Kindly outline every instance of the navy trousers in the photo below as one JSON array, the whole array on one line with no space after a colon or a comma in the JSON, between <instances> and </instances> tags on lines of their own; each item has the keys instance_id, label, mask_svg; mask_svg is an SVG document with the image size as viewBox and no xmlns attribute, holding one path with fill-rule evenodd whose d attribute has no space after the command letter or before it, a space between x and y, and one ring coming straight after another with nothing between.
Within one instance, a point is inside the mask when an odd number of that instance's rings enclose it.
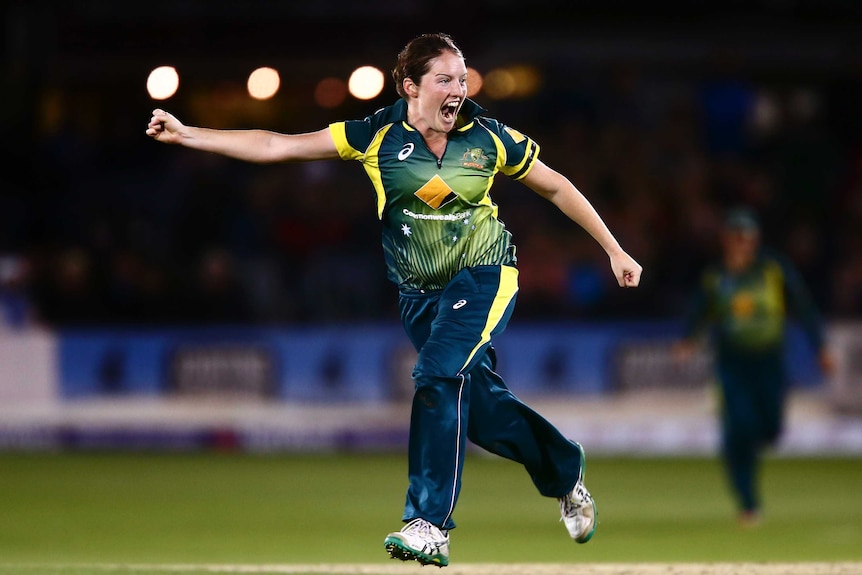
<instances>
[{"instance_id":1,"label":"navy trousers","mask_svg":"<svg viewBox=\"0 0 862 575\"><path fill-rule=\"evenodd\" d=\"M723 400L722 421L723 455L730 484L741 510L754 511L760 507L760 497L758 491L758 469L762 451L777 440L782 430L786 388L786 382L780 349L757 354L723 353L719 355L717 365Z\"/></svg>"},{"instance_id":2,"label":"navy trousers","mask_svg":"<svg viewBox=\"0 0 862 575\"><path fill-rule=\"evenodd\" d=\"M512 313L517 293L517 269L509 266L480 266L461 270L442 291L407 291L400 294L399 303L401 318L408 335L419 354L413 373L415 388L411 417L408 462L409 482L403 520L408 521L420 517L444 529L456 527L452 517L460 490L466 443L467 439L488 451L524 465L541 495L558 498L571 490L580 475L580 451L577 445L563 436L555 427L512 394L495 370L496 358L490 340L504 330Z\"/></svg>"}]
</instances>

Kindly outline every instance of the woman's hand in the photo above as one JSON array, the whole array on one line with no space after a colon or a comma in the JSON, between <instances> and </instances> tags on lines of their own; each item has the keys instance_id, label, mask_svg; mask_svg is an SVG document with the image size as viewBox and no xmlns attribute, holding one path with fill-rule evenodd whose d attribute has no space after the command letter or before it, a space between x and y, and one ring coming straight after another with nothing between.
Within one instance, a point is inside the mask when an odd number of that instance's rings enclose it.
<instances>
[{"instance_id":1,"label":"woman's hand","mask_svg":"<svg viewBox=\"0 0 862 575\"><path fill-rule=\"evenodd\" d=\"M182 140L185 127L175 116L160 109L155 109L151 119L147 127L146 134L159 142L174 144L178 143Z\"/></svg>"},{"instance_id":2,"label":"woman's hand","mask_svg":"<svg viewBox=\"0 0 862 575\"><path fill-rule=\"evenodd\" d=\"M642 271L642 267L632 258L626 252L619 252L610 256L610 260L611 268L617 280L620 287L638 287L640 280Z\"/></svg>"}]
</instances>

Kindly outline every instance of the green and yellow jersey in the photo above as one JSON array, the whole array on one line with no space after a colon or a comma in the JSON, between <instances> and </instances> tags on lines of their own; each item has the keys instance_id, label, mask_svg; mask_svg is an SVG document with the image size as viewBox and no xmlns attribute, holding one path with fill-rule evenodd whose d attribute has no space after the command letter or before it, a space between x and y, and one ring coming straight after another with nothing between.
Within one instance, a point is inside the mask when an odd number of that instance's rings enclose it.
<instances>
[{"instance_id":1,"label":"green and yellow jersey","mask_svg":"<svg viewBox=\"0 0 862 575\"><path fill-rule=\"evenodd\" d=\"M514 265L516 257L510 234L498 217L498 211L489 194L495 175L500 172L517 180L528 174L538 157L539 147L532 139L492 119L480 115L483 110L471 100L466 101L460 111L457 128L451 132L442 158L437 158L429 149L420 133L407 123L407 104L403 99L362 120L339 122L330 125L331 134L342 159L361 161L376 191L378 216L383 224L382 238L389 278L402 289L442 290L453 276L464 268L481 265Z\"/></svg>"},{"instance_id":2,"label":"green and yellow jersey","mask_svg":"<svg viewBox=\"0 0 862 575\"><path fill-rule=\"evenodd\" d=\"M716 265L705 270L699 292L687 321L686 332L689 337L707 325L712 326L718 353L754 353L780 350L784 340L788 308L794 313L815 349L819 349L823 343L821 327L816 309L795 269L787 262L775 255L764 252L759 255L753 265L742 273L731 273L722 266Z\"/></svg>"}]
</instances>

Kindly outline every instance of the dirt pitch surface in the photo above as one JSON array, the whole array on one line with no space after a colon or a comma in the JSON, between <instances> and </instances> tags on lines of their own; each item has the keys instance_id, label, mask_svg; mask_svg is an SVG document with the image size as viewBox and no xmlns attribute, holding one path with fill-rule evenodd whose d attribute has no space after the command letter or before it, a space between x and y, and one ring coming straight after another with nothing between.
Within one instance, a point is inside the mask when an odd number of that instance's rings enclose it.
<instances>
[{"instance_id":1,"label":"dirt pitch surface","mask_svg":"<svg viewBox=\"0 0 862 575\"><path fill-rule=\"evenodd\" d=\"M567 575L805 575L862 575L862 563L854 562L832 563L677 563L563 564L526 563L522 564L467 564L453 565L440 570L432 566L423 567L415 563L371 564L269 565L248 566L236 565L203 565L123 566L131 573L137 570L170 573L180 573L187 571L213 573L273 575L417 575Z\"/></svg>"}]
</instances>

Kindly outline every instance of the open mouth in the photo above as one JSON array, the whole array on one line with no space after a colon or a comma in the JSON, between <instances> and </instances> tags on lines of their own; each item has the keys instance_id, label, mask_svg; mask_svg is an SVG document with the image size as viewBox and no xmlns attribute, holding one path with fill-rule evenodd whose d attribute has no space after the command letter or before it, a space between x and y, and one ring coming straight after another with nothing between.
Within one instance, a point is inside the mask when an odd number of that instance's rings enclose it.
<instances>
[{"instance_id":1,"label":"open mouth","mask_svg":"<svg viewBox=\"0 0 862 575\"><path fill-rule=\"evenodd\" d=\"M443 105L441 109L441 113L445 121L454 121L457 115L460 104L460 101L452 101L454 102L449 102Z\"/></svg>"}]
</instances>

